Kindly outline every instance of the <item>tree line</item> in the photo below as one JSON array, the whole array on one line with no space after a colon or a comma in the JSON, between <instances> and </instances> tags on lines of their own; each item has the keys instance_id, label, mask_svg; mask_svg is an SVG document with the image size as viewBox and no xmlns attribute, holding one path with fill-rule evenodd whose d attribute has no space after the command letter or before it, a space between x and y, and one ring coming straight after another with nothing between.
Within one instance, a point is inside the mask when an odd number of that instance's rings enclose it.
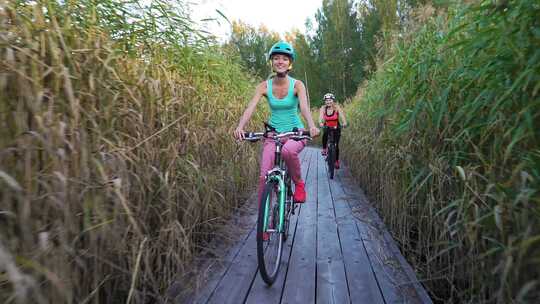
<instances>
[{"instance_id":1,"label":"tree line","mask_svg":"<svg viewBox=\"0 0 540 304\"><path fill-rule=\"evenodd\" d=\"M306 21L306 33L296 30L286 33L283 37L264 26L256 28L241 21L234 21L231 34L225 46L240 55L242 65L259 78L267 78L271 72L266 56L268 50L272 44L282 39L292 43L299 57L293 65L292 76L303 80L307 85L312 107L322 104L322 96L327 92L333 92L341 102L354 96L358 87L376 68L376 60L384 50L385 37L393 30L405 23L413 7L422 4L415 0L404 1L390 0L364 0L360 1L344 0L323 0L322 7L315 13L314 22L310 17Z\"/></svg>"}]
</instances>

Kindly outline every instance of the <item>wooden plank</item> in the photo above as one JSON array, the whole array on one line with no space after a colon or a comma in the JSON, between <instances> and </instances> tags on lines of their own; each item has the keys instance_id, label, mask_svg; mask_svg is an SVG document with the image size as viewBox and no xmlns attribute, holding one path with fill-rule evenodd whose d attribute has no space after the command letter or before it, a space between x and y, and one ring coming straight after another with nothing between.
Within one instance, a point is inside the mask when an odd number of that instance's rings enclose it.
<instances>
[{"instance_id":1,"label":"wooden plank","mask_svg":"<svg viewBox=\"0 0 540 304\"><path fill-rule=\"evenodd\" d=\"M299 205L296 211L296 214L291 217L289 237L285 244L285 245L282 257L280 272L277 279L272 286L268 286L261 278L260 274L257 275L247 298L246 303L263 304L280 303L281 298L286 277L293 245L294 243L296 232L298 219L301 212L301 205ZM302 174L305 181L307 179L307 175L310 169L310 159L312 155L311 151L302 151Z\"/></svg>"},{"instance_id":2,"label":"wooden plank","mask_svg":"<svg viewBox=\"0 0 540 304\"><path fill-rule=\"evenodd\" d=\"M228 303L232 304L244 302L246 295L250 288L255 275L257 274L256 238L256 229L253 229L249 235L243 247L211 295L207 303Z\"/></svg>"},{"instance_id":3,"label":"wooden plank","mask_svg":"<svg viewBox=\"0 0 540 304\"><path fill-rule=\"evenodd\" d=\"M348 197L343 190L341 185L339 179L336 178L332 180L329 180L330 192L332 197L333 205L335 213L336 221L338 224L347 222L351 223L355 221L355 219L352 214L351 209L347 200Z\"/></svg>"},{"instance_id":4,"label":"wooden plank","mask_svg":"<svg viewBox=\"0 0 540 304\"><path fill-rule=\"evenodd\" d=\"M317 188L317 170L316 155L311 148L305 148L311 150L310 167L306 180L307 201L302 206L298 219L297 229L294 241L282 296L281 303L287 303L291 304L302 303L314 303L316 283L315 279L316 273L316 236Z\"/></svg>"},{"instance_id":5,"label":"wooden plank","mask_svg":"<svg viewBox=\"0 0 540 304\"><path fill-rule=\"evenodd\" d=\"M349 187L345 187L345 182L341 178L343 191L350 194L354 195L353 201L350 205L352 211L353 207L357 216L363 220L356 222L357 230L361 237L372 269L374 273L380 289L387 304L394 303L402 303L406 300L400 296L400 292L396 286L398 284L394 277L389 273L387 273L383 263L388 262L388 254L384 252L372 231L376 224L373 219L367 201L363 200L358 193L356 193Z\"/></svg>"},{"instance_id":6,"label":"wooden plank","mask_svg":"<svg viewBox=\"0 0 540 304\"><path fill-rule=\"evenodd\" d=\"M242 248L217 284L210 296L207 303L241 303L245 301L251 288L253 282L258 273L256 246L256 229L253 229L250 233ZM305 153L300 154L301 160L305 159Z\"/></svg>"},{"instance_id":7,"label":"wooden plank","mask_svg":"<svg viewBox=\"0 0 540 304\"><path fill-rule=\"evenodd\" d=\"M366 251L355 223L346 223L338 225L338 231L341 243L350 295L351 303L384 303L383 297L374 274Z\"/></svg>"},{"instance_id":8,"label":"wooden plank","mask_svg":"<svg viewBox=\"0 0 540 304\"><path fill-rule=\"evenodd\" d=\"M394 253L394 255L398 260L401 266L401 268L405 273L407 277L408 282L399 282L403 285L409 285L413 287L416 292L416 297L418 297L419 303L428 304L433 303L426 290L423 286L418 280L416 274L411 265L407 262L405 258L401 253L395 242L390 234L388 230L384 230L384 236L387 244Z\"/></svg>"},{"instance_id":9,"label":"wooden plank","mask_svg":"<svg viewBox=\"0 0 540 304\"><path fill-rule=\"evenodd\" d=\"M410 278L411 273L407 273L402 263L405 262L404 258L400 260L398 253L392 249L390 243L395 242L384 235L388 233L382 221L361 190L354 190L350 179L343 178L341 183L343 191L353 197L349 201L350 206L360 220L357 220L357 228L362 238L364 246L386 303L432 303L424 288L417 282L415 274L413 279ZM414 286L415 282L419 286Z\"/></svg>"},{"instance_id":10,"label":"wooden plank","mask_svg":"<svg viewBox=\"0 0 540 304\"><path fill-rule=\"evenodd\" d=\"M205 288L194 294L193 298L194 299L188 302L197 303L206 303L226 273L233 263L232 262L234 258L246 244L247 238L251 232L256 228L253 225L253 229L246 235L244 240L237 243L231 250L223 261L218 261L214 267L210 267L208 271L215 272L205 281ZM187 302L186 300L181 302Z\"/></svg>"},{"instance_id":11,"label":"wooden plank","mask_svg":"<svg viewBox=\"0 0 540 304\"><path fill-rule=\"evenodd\" d=\"M256 217L256 210L248 210L248 214L242 215L238 221L243 224L225 229L220 229L216 234L216 238L220 238L219 243L217 240L213 240L210 245L212 254L199 258L198 265L193 269L191 273L187 274L179 281L173 284L169 289L168 293L170 298L174 298L174 303L206 303L210 296L217 286L246 242L251 231L255 229ZM184 292L174 296L174 291L182 286L182 282L188 280L194 286L191 291L184 290ZM254 195L244 204L248 204L255 199ZM224 239L226 233L228 237Z\"/></svg>"},{"instance_id":12,"label":"wooden plank","mask_svg":"<svg viewBox=\"0 0 540 304\"><path fill-rule=\"evenodd\" d=\"M329 180L326 171L326 166L320 155L320 149L306 147L301 155L303 174L306 180L308 201L299 208L297 216L292 218L296 223L296 229L287 242L278 281L269 289L261 279L257 271L257 262L254 224L250 231L222 261L217 261L223 264L226 270L216 273L216 277L209 281L210 287L202 292L207 296L201 301L187 301L192 303L217 303L379 303L432 303L426 291L418 281L412 269L400 252L375 210L369 203L359 188L355 186L346 169L340 169L334 180Z\"/></svg>"},{"instance_id":13,"label":"wooden plank","mask_svg":"<svg viewBox=\"0 0 540 304\"><path fill-rule=\"evenodd\" d=\"M398 282L392 272L388 273L384 263L391 263L391 257L380 245L380 239L371 232L369 227L360 222L357 222L357 229L362 236L363 242L378 283L386 303L402 303L407 299L403 298L401 291L398 289Z\"/></svg>"},{"instance_id":14,"label":"wooden plank","mask_svg":"<svg viewBox=\"0 0 540 304\"><path fill-rule=\"evenodd\" d=\"M249 294L245 303L261 304L280 303L281 298L289 264L291 252L296 232L297 222L298 217L294 216L291 221L291 232L288 239L285 244L282 258L280 271L276 280L272 286L268 286L262 279L258 272L256 276Z\"/></svg>"},{"instance_id":15,"label":"wooden plank","mask_svg":"<svg viewBox=\"0 0 540 304\"><path fill-rule=\"evenodd\" d=\"M317 278L316 303L350 303L349 293L343 258L336 223L332 199L329 188L327 171L322 157L318 157L318 184L317 194L318 198L317 235Z\"/></svg>"},{"instance_id":16,"label":"wooden plank","mask_svg":"<svg viewBox=\"0 0 540 304\"><path fill-rule=\"evenodd\" d=\"M397 302L405 300L411 303L432 303L424 287L419 282L413 270L399 250L395 242L377 213L374 208L370 208L369 211L373 225L364 225L366 235L366 240L370 240L373 248L379 248L373 250L373 255L382 266L386 275L387 280L393 284L393 290L396 295L391 295L387 298L394 296L398 298L393 301Z\"/></svg>"},{"instance_id":17,"label":"wooden plank","mask_svg":"<svg viewBox=\"0 0 540 304\"><path fill-rule=\"evenodd\" d=\"M432 301L424 287L418 279L415 271L402 254L397 244L389 232L385 227L384 223L373 206L372 206L364 193L361 189L355 191L354 188L350 191L355 194L347 197L356 197L360 203L362 203L367 206L370 214L371 226L377 228L378 238L382 238L381 243L385 246L383 250L393 254L392 263L386 263L385 265L397 264L399 267L392 269L399 273L394 276L401 278L396 280L398 283L399 288L404 295L403 297L412 303L425 303L430 304ZM341 183L349 187L354 184L351 176L343 177L346 183ZM415 293L410 289L414 289Z\"/></svg>"},{"instance_id":18,"label":"wooden plank","mask_svg":"<svg viewBox=\"0 0 540 304\"><path fill-rule=\"evenodd\" d=\"M360 235L357 229L356 224L347 200L347 196L344 192L338 180L330 180L330 188L333 199L336 216L338 223L338 233L341 245L349 288L351 303L384 303L383 297L380 290Z\"/></svg>"}]
</instances>

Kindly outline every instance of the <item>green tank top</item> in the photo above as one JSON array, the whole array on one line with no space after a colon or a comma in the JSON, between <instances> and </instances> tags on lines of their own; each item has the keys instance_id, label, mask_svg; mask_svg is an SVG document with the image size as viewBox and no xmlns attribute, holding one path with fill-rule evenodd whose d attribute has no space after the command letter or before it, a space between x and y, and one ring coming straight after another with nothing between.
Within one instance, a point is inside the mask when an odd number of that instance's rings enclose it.
<instances>
[{"instance_id":1,"label":"green tank top","mask_svg":"<svg viewBox=\"0 0 540 304\"><path fill-rule=\"evenodd\" d=\"M304 126L299 116L298 109L299 102L298 97L294 95L294 85L296 80L293 78L288 76L289 80L289 87L287 95L281 99L274 97L272 93L272 77L267 82L267 96L271 112L269 124L279 132L285 132L292 131L295 127L299 129L304 128Z\"/></svg>"}]
</instances>

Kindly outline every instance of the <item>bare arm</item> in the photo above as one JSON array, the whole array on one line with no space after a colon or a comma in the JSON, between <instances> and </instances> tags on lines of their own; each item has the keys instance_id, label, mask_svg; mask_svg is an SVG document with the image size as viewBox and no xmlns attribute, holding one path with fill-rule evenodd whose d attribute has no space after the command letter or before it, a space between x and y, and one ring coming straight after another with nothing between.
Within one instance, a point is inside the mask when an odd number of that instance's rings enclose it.
<instances>
[{"instance_id":1,"label":"bare arm","mask_svg":"<svg viewBox=\"0 0 540 304\"><path fill-rule=\"evenodd\" d=\"M324 124L324 106L322 106L319 111L319 125L322 127Z\"/></svg>"},{"instance_id":2,"label":"bare arm","mask_svg":"<svg viewBox=\"0 0 540 304\"><path fill-rule=\"evenodd\" d=\"M306 91L304 84L300 81L295 81L295 87L299 101L301 113L308 125L310 132L310 136L314 137L318 136L320 132L318 128L315 125L309 108L307 96Z\"/></svg>"},{"instance_id":3,"label":"bare arm","mask_svg":"<svg viewBox=\"0 0 540 304\"><path fill-rule=\"evenodd\" d=\"M266 82L262 82L256 87L255 93L244 112L242 116L234 133L235 138L240 140L244 139L244 131L243 129L251 117L255 110L257 105L264 93L266 89Z\"/></svg>"},{"instance_id":4,"label":"bare arm","mask_svg":"<svg viewBox=\"0 0 540 304\"><path fill-rule=\"evenodd\" d=\"M337 108L339 116L339 119L341 120L341 124L344 126L347 126L347 121L344 113L341 107L338 104Z\"/></svg>"}]
</instances>

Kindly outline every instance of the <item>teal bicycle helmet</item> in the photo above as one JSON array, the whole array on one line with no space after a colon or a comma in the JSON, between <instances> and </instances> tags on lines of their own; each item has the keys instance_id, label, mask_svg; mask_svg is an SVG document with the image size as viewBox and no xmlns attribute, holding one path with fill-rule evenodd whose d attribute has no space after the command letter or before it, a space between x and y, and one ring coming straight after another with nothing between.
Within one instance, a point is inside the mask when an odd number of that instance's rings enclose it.
<instances>
[{"instance_id":1,"label":"teal bicycle helmet","mask_svg":"<svg viewBox=\"0 0 540 304\"><path fill-rule=\"evenodd\" d=\"M296 57L296 54L293 48L289 43L282 41L279 42L275 43L271 48L268 54L268 60L270 60L273 54L283 54L287 55L292 59L290 60L295 61Z\"/></svg>"}]
</instances>

